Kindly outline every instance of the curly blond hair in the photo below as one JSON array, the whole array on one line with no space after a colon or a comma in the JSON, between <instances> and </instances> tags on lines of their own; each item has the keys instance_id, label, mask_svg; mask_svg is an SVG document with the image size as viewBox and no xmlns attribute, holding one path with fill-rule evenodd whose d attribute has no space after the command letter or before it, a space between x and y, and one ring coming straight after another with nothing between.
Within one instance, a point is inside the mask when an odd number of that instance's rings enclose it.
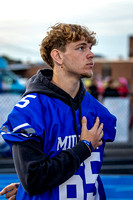
<instances>
[{"instance_id":1,"label":"curly blond hair","mask_svg":"<svg viewBox=\"0 0 133 200\"><path fill-rule=\"evenodd\" d=\"M53 67L54 63L53 64L53 60L50 54L53 49L57 49L63 52L65 52L66 48L66 45L71 42L75 42L81 40L82 35L83 36L87 42L92 43L90 44L95 45L96 43L95 33L94 32L89 30L85 27L80 25L73 24L69 24L59 23L51 27L51 29L48 33L47 31L47 35L42 41L40 49L40 53L42 58L49 66Z\"/></svg>"}]
</instances>

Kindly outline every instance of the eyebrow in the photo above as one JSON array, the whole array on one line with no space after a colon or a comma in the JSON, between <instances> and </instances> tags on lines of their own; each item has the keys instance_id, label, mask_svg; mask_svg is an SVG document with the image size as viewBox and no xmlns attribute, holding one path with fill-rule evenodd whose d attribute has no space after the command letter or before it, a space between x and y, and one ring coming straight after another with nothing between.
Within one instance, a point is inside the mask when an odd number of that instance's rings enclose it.
<instances>
[{"instance_id":1,"label":"eyebrow","mask_svg":"<svg viewBox=\"0 0 133 200\"><path fill-rule=\"evenodd\" d=\"M86 46L87 44L83 42L84 43L80 43L76 45L76 47L81 46Z\"/></svg>"},{"instance_id":2,"label":"eyebrow","mask_svg":"<svg viewBox=\"0 0 133 200\"><path fill-rule=\"evenodd\" d=\"M87 46L88 43L83 42L78 44L77 43L76 48L78 48L80 46ZM91 45L90 48L91 49L93 45Z\"/></svg>"}]
</instances>

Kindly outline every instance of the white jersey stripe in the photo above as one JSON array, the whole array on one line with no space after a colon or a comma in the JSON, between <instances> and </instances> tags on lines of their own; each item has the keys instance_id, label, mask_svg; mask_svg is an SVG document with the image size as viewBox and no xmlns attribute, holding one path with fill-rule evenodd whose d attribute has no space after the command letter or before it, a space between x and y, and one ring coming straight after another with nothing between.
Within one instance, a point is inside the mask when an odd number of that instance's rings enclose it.
<instances>
[{"instance_id":1,"label":"white jersey stripe","mask_svg":"<svg viewBox=\"0 0 133 200\"><path fill-rule=\"evenodd\" d=\"M24 126L29 126L29 124L27 123L23 123L25 124L22 124L14 128L13 131L14 132L20 129L21 128L26 127Z\"/></svg>"}]
</instances>

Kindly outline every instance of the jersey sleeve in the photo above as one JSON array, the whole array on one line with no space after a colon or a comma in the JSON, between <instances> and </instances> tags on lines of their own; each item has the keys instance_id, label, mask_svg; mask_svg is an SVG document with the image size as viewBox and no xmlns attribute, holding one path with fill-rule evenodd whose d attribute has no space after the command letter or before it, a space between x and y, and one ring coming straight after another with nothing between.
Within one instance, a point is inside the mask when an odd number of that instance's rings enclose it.
<instances>
[{"instance_id":1,"label":"jersey sleeve","mask_svg":"<svg viewBox=\"0 0 133 200\"><path fill-rule=\"evenodd\" d=\"M13 142L22 142L31 139L38 141L40 141L43 136L43 131L44 131L41 127L41 121L42 117L41 106L38 99L36 94L30 94L21 99L14 107L12 111L9 115L7 120L3 125L0 130L3 137L6 142L10 145L12 145Z\"/></svg>"},{"instance_id":2,"label":"jersey sleeve","mask_svg":"<svg viewBox=\"0 0 133 200\"><path fill-rule=\"evenodd\" d=\"M104 127L103 128L104 135L103 136L103 140L105 140L107 142L113 142L115 140L116 132L116 121L117 121L115 116L111 114L108 112L107 112L105 116L103 118Z\"/></svg>"},{"instance_id":3,"label":"jersey sleeve","mask_svg":"<svg viewBox=\"0 0 133 200\"><path fill-rule=\"evenodd\" d=\"M113 142L115 138L116 134L116 124L117 120L116 117L112 114L110 112L107 108L98 101L93 97L90 94L90 108L89 106L90 111L92 114L92 116L99 117L100 121L100 123L103 123L103 130L104 134L102 140L103 138L104 142ZM94 122L93 123L94 125Z\"/></svg>"},{"instance_id":4,"label":"jersey sleeve","mask_svg":"<svg viewBox=\"0 0 133 200\"><path fill-rule=\"evenodd\" d=\"M106 142L113 142L115 140L116 132L116 124L117 120L115 116L114 115L110 113L108 109L102 105L99 106L98 115L100 119L100 123L103 123L103 130L104 134L102 139Z\"/></svg>"}]
</instances>

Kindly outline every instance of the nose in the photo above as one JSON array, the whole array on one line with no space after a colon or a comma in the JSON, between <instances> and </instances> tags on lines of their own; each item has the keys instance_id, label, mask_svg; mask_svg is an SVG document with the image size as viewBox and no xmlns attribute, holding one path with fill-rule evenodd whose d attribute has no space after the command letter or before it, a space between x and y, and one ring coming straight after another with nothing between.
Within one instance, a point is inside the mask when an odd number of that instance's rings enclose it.
<instances>
[{"instance_id":1,"label":"nose","mask_svg":"<svg viewBox=\"0 0 133 200\"><path fill-rule=\"evenodd\" d=\"M93 52L89 49L87 53L87 58L94 58L94 56L95 56Z\"/></svg>"}]
</instances>

